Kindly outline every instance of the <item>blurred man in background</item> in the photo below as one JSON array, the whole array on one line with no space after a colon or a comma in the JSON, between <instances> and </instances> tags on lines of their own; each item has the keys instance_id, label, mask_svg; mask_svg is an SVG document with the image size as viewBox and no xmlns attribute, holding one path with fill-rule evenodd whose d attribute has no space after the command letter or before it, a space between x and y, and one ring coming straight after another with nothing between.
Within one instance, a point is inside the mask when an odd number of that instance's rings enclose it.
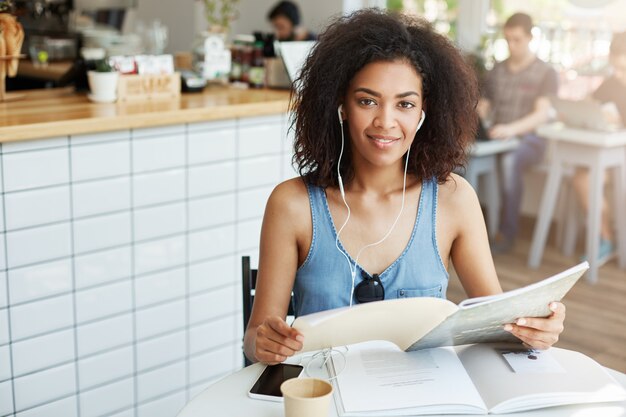
<instances>
[{"instance_id":1,"label":"blurred man in background","mask_svg":"<svg viewBox=\"0 0 626 417\"><path fill-rule=\"evenodd\" d=\"M535 129L548 120L550 108L549 96L557 93L558 81L556 71L548 64L538 59L529 47L532 37L532 20L529 15L522 13L515 13L504 24L503 33L508 45L509 56L505 61L496 64L486 76L483 94L478 106L478 112L484 123L491 126L488 132L491 140L506 140L516 137L520 142L517 148L502 158L503 192L504 196L502 221L492 249L494 253L503 253L512 250L518 231L519 215L523 190L522 178L525 171L542 160L546 145L544 140L536 135Z\"/></svg>"},{"instance_id":2,"label":"blurred man in background","mask_svg":"<svg viewBox=\"0 0 626 417\"><path fill-rule=\"evenodd\" d=\"M316 39L316 35L300 27L301 18L300 17L300 12L296 4L290 1L281 1L272 8L268 14L268 17L274 30L277 40L282 41L291 41L314 40Z\"/></svg>"}]
</instances>

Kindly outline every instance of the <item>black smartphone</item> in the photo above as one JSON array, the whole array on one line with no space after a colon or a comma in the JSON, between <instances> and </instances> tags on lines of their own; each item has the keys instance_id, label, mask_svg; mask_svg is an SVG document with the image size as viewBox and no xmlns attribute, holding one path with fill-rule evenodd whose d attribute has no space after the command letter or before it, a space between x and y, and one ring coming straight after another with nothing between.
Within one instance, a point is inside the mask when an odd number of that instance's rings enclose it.
<instances>
[{"instance_id":1,"label":"black smartphone","mask_svg":"<svg viewBox=\"0 0 626 417\"><path fill-rule=\"evenodd\" d=\"M275 365L268 365L257 380L250 390L248 394L251 398L273 401L282 401L282 394L280 390L281 384L288 379L297 378L303 370L303 366L299 365L282 363Z\"/></svg>"}]
</instances>

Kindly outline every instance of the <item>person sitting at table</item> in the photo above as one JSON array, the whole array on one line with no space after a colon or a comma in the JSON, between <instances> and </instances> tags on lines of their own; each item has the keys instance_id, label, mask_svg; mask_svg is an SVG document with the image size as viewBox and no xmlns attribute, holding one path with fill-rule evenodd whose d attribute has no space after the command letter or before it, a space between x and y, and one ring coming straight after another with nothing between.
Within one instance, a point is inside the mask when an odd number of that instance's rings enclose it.
<instances>
[{"instance_id":1,"label":"person sitting at table","mask_svg":"<svg viewBox=\"0 0 626 417\"><path fill-rule=\"evenodd\" d=\"M509 57L502 62L496 64L492 70L486 74L483 95L477 109L483 121L490 120L491 126L488 131L491 140L505 140L516 137L520 140L519 147L502 157L503 211L499 231L491 249L496 254L508 252L513 248L519 227L519 217L523 191L523 175L528 169L542 161L546 146L545 141L535 133L536 128L549 119L550 102L548 97L557 93L558 83L557 73L551 66L538 58L529 48L532 37L533 22L529 15L522 13L514 13L504 24L503 31L509 50Z\"/></svg>"},{"instance_id":2,"label":"person sitting at table","mask_svg":"<svg viewBox=\"0 0 626 417\"><path fill-rule=\"evenodd\" d=\"M418 296L446 297L451 261L465 290L470 298L502 292L491 256L486 229L477 196L467 181L452 172L464 162L468 143L473 140L476 126L475 105L479 96L475 75L454 45L422 19L367 8L337 20L327 28L305 62L298 81L300 86L292 103L295 130L294 159L302 176L280 183L269 197L263 220L255 300L243 342L248 359L270 364L282 361L302 349L303 335L284 322L293 290L295 316L376 300ZM565 306L557 301L549 304L552 314L546 318L522 318L504 328L530 346L546 349L556 342L564 324ZM366 286L384 288L384 293L371 298Z\"/></svg>"},{"instance_id":3,"label":"person sitting at table","mask_svg":"<svg viewBox=\"0 0 626 417\"><path fill-rule=\"evenodd\" d=\"M316 35L312 32L310 32L300 26L300 20L301 20L299 8L296 4L290 1L281 1L272 8L268 14L268 19L270 21L275 33L276 39L280 41L295 41L316 40Z\"/></svg>"},{"instance_id":4,"label":"person sitting at table","mask_svg":"<svg viewBox=\"0 0 626 417\"><path fill-rule=\"evenodd\" d=\"M604 80L592 95L592 98L606 104L605 113L607 124L626 126L626 32L615 33L610 44L609 59L613 72L610 77ZM606 262L614 252L613 234L609 212L609 205L604 195L602 206L600 244L598 254L599 264ZM589 171L584 168L578 168L575 172L572 182L579 201L585 213L588 213L589 179Z\"/></svg>"}]
</instances>

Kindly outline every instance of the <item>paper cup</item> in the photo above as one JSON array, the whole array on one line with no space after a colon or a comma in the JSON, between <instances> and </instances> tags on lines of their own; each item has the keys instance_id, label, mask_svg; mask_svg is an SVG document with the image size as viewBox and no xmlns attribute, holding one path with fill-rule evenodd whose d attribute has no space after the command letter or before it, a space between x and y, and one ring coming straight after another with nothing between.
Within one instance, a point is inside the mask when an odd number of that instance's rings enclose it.
<instances>
[{"instance_id":1,"label":"paper cup","mask_svg":"<svg viewBox=\"0 0 626 417\"><path fill-rule=\"evenodd\" d=\"M331 384L324 380L313 378L294 378L283 382L280 388L284 398L284 403L285 417L327 417L329 413L329 407L333 389Z\"/></svg>"}]
</instances>

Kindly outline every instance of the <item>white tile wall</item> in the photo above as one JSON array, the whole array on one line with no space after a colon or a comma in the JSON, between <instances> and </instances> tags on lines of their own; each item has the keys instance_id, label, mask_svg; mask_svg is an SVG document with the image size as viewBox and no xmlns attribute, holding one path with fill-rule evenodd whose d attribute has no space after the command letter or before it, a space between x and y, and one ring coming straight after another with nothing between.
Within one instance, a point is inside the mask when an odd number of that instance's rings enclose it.
<instances>
[{"instance_id":1,"label":"white tile wall","mask_svg":"<svg viewBox=\"0 0 626 417\"><path fill-rule=\"evenodd\" d=\"M11 376L11 353L8 345L0 346L0 381L10 380Z\"/></svg>"},{"instance_id":2,"label":"white tile wall","mask_svg":"<svg viewBox=\"0 0 626 417\"><path fill-rule=\"evenodd\" d=\"M238 138L238 150L240 159L258 155L276 154L281 152L282 144L282 116L262 116L264 117L252 118L240 122Z\"/></svg>"},{"instance_id":3,"label":"white tile wall","mask_svg":"<svg viewBox=\"0 0 626 417\"><path fill-rule=\"evenodd\" d=\"M135 241L140 241L153 238L175 234L184 232L186 224L186 207L184 203L177 203L168 205L141 209L134 211L134 237Z\"/></svg>"},{"instance_id":4,"label":"white tile wall","mask_svg":"<svg viewBox=\"0 0 626 417\"><path fill-rule=\"evenodd\" d=\"M185 322L186 308L184 299L177 301L137 311L136 316L136 323L137 339L143 339L174 330L185 326Z\"/></svg>"},{"instance_id":5,"label":"white tile wall","mask_svg":"<svg viewBox=\"0 0 626 417\"><path fill-rule=\"evenodd\" d=\"M189 168L189 197L195 197L219 193L230 192L236 189L236 163L233 161L217 163L193 167Z\"/></svg>"},{"instance_id":6,"label":"white tile wall","mask_svg":"<svg viewBox=\"0 0 626 417\"><path fill-rule=\"evenodd\" d=\"M185 296L186 284L186 272L184 268L169 270L164 272L138 277L135 281L135 296L136 308L141 308L153 304Z\"/></svg>"},{"instance_id":7,"label":"white tile wall","mask_svg":"<svg viewBox=\"0 0 626 417\"><path fill-rule=\"evenodd\" d=\"M67 146L68 142L68 138L65 136L57 137L48 138L45 140L37 140L19 141L2 143L2 152L6 154L18 152L39 150L51 148L55 148Z\"/></svg>"},{"instance_id":8,"label":"white tile wall","mask_svg":"<svg viewBox=\"0 0 626 417\"><path fill-rule=\"evenodd\" d=\"M130 346L111 351L79 360L78 365L80 390L85 390L109 382L132 376L134 368L133 347Z\"/></svg>"},{"instance_id":9,"label":"white tile wall","mask_svg":"<svg viewBox=\"0 0 626 417\"><path fill-rule=\"evenodd\" d=\"M103 415L130 407L134 401L133 379L127 379L112 384L106 385L92 390L80 392L80 400L81 417L95 417Z\"/></svg>"},{"instance_id":10,"label":"white tile wall","mask_svg":"<svg viewBox=\"0 0 626 417\"><path fill-rule=\"evenodd\" d=\"M189 332L190 352L192 355L203 351L233 342L236 339L237 333L236 328L244 326L237 316L228 316L210 322L192 327Z\"/></svg>"},{"instance_id":11,"label":"white tile wall","mask_svg":"<svg viewBox=\"0 0 626 417\"><path fill-rule=\"evenodd\" d=\"M136 175L133 179L133 202L136 207L167 202L183 200L185 197L185 171L181 169L175 169L162 172Z\"/></svg>"},{"instance_id":12,"label":"white tile wall","mask_svg":"<svg viewBox=\"0 0 626 417\"><path fill-rule=\"evenodd\" d=\"M74 226L74 249L76 253L80 253L129 244L131 240L131 217L129 212L121 213L75 221Z\"/></svg>"},{"instance_id":13,"label":"white tile wall","mask_svg":"<svg viewBox=\"0 0 626 417\"><path fill-rule=\"evenodd\" d=\"M15 403L17 411L43 404L71 394L76 392L75 365L72 363L25 376L14 379L15 399Z\"/></svg>"},{"instance_id":14,"label":"white tile wall","mask_svg":"<svg viewBox=\"0 0 626 417\"><path fill-rule=\"evenodd\" d=\"M274 187L264 187L262 188L257 188L240 192L238 198L239 198L238 203L237 217L240 221L242 220L256 218L263 216L263 215L267 201Z\"/></svg>"},{"instance_id":15,"label":"white tile wall","mask_svg":"<svg viewBox=\"0 0 626 417\"><path fill-rule=\"evenodd\" d=\"M95 133L80 135L75 135L71 136L70 140L72 146L88 145L100 142L112 142L118 140L130 140L131 132L128 130L119 130L115 131L99 133Z\"/></svg>"},{"instance_id":16,"label":"white tile wall","mask_svg":"<svg viewBox=\"0 0 626 417\"><path fill-rule=\"evenodd\" d=\"M169 136L164 136L133 140L133 171L137 173L168 168L180 167L185 164L185 138L184 134L176 134Z\"/></svg>"},{"instance_id":17,"label":"white tile wall","mask_svg":"<svg viewBox=\"0 0 626 417\"><path fill-rule=\"evenodd\" d=\"M64 328L69 327L73 324L73 306L71 294L70 294L12 307L11 310L11 331L13 340L16 341L29 337Z\"/></svg>"},{"instance_id":18,"label":"white tile wall","mask_svg":"<svg viewBox=\"0 0 626 417\"><path fill-rule=\"evenodd\" d=\"M129 312L132 308L132 285L130 280L117 283L80 291L76 292L76 314L78 323L82 323L109 316L120 313Z\"/></svg>"},{"instance_id":19,"label":"white tile wall","mask_svg":"<svg viewBox=\"0 0 626 417\"><path fill-rule=\"evenodd\" d=\"M70 217L70 200L69 185L61 186L7 194L5 195L6 225L9 230L68 220Z\"/></svg>"},{"instance_id":20,"label":"white tile wall","mask_svg":"<svg viewBox=\"0 0 626 417\"><path fill-rule=\"evenodd\" d=\"M130 185L130 180L127 176L108 180L96 181L75 184L73 186L73 215L78 218L97 214L130 209L130 200L131 196Z\"/></svg>"},{"instance_id":21,"label":"white tile wall","mask_svg":"<svg viewBox=\"0 0 626 417\"><path fill-rule=\"evenodd\" d=\"M155 127L136 129L132 131L132 137L135 139L148 138L165 136L169 136L184 135L187 129L187 126L183 124L178 124L174 125L170 125Z\"/></svg>"},{"instance_id":22,"label":"white tile wall","mask_svg":"<svg viewBox=\"0 0 626 417\"><path fill-rule=\"evenodd\" d=\"M111 415L108 417L135 417L135 413L134 409L130 409L122 412Z\"/></svg>"},{"instance_id":23,"label":"white tile wall","mask_svg":"<svg viewBox=\"0 0 626 417\"><path fill-rule=\"evenodd\" d=\"M0 382L0 415L9 415L13 410L13 394L11 381L7 381L5 382Z\"/></svg>"},{"instance_id":24,"label":"white tile wall","mask_svg":"<svg viewBox=\"0 0 626 417\"><path fill-rule=\"evenodd\" d=\"M73 329L67 330L29 339L19 342L13 344L13 371L15 376L20 376L37 371L59 365L71 361L74 357L74 334Z\"/></svg>"},{"instance_id":25,"label":"white tile wall","mask_svg":"<svg viewBox=\"0 0 626 417\"><path fill-rule=\"evenodd\" d=\"M234 351L230 347L226 347L208 353L192 357L190 361L190 382L193 384L203 381L210 377L216 377L233 371L235 367L234 362L235 362ZM240 351L238 355L242 355Z\"/></svg>"},{"instance_id":26,"label":"white tile wall","mask_svg":"<svg viewBox=\"0 0 626 417\"><path fill-rule=\"evenodd\" d=\"M7 276L6 272L0 272L0 310L8 305L7 294Z\"/></svg>"},{"instance_id":27,"label":"white tile wall","mask_svg":"<svg viewBox=\"0 0 626 417\"><path fill-rule=\"evenodd\" d=\"M33 266L13 269L9 271L9 281L11 297L12 304L27 302L35 299L68 292L72 290L72 268L71 261L68 257L68 259L40 264Z\"/></svg>"},{"instance_id":28,"label":"white tile wall","mask_svg":"<svg viewBox=\"0 0 626 417\"><path fill-rule=\"evenodd\" d=\"M236 155L236 139L237 133L234 127L234 123L229 127L222 127L215 130L197 131L189 132L188 141L188 160L189 164L195 164L225 160L235 159Z\"/></svg>"},{"instance_id":29,"label":"white tile wall","mask_svg":"<svg viewBox=\"0 0 626 417\"><path fill-rule=\"evenodd\" d=\"M184 388L186 381L186 371L184 362L180 362L175 364L167 366L148 372L143 373L138 376L138 401L143 402L150 399L154 399L176 389Z\"/></svg>"},{"instance_id":30,"label":"white tile wall","mask_svg":"<svg viewBox=\"0 0 626 417\"><path fill-rule=\"evenodd\" d=\"M237 222L237 248L239 251L244 250L250 252L259 247L260 241L260 234L262 222L262 219L253 219L253 220Z\"/></svg>"},{"instance_id":31,"label":"white tile wall","mask_svg":"<svg viewBox=\"0 0 626 417\"><path fill-rule=\"evenodd\" d=\"M9 335L9 322L8 309L0 309L0 345L8 344L10 340Z\"/></svg>"},{"instance_id":32,"label":"white tile wall","mask_svg":"<svg viewBox=\"0 0 626 417\"><path fill-rule=\"evenodd\" d=\"M185 262L185 253L186 245L184 236L177 236L175 237L139 244L135 247L135 273L140 274L183 265Z\"/></svg>"},{"instance_id":33,"label":"white tile wall","mask_svg":"<svg viewBox=\"0 0 626 417\"><path fill-rule=\"evenodd\" d=\"M137 347L137 356L138 360L137 367L139 373L157 367L162 364L166 363L170 363L184 358L186 354L186 331L178 332L139 343Z\"/></svg>"},{"instance_id":34,"label":"white tile wall","mask_svg":"<svg viewBox=\"0 0 626 417\"><path fill-rule=\"evenodd\" d=\"M16 414L17 417L50 417L55 416L72 417L77 416L77 398L72 396L61 400L52 402L39 407L36 407Z\"/></svg>"},{"instance_id":35,"label":"white tile wall","mask_svg":"<svg viewBox=\"0 0 626 417\"><path fill-rule=\"evenodd\" d=\"M100 179L113 176L126 175L130 174L130 145L129 141L115 141L82 146L74 146L71 148L72 162L72 178L74 182L95 179Z\"/></svg>"},{"instance_id":36,"label":"white tile wall","mask_svg":"<svg viewBox=\"0 0 626 417\"><path fill-rule=\"evenodd\" d=\"M70 242L71 236L69 223L46 226L12 232L8 232L6 236L8 248L7 247L8 267L12 268L69 256L71 253L71 246Z\"/></svg>"},{"instance_id":37,"label":"white tile wall","mask_svg":"<svg viewBox=\"0 0 626 417\"><path fill-rule=\"evenodd\" d=\"M223 226L189 234L189 258L191 262L203 260L209 258L233 254L235 247L235 226Z\"/></svg>"},{"instance_id":38,"label":"white tile wall","mask_svg":"<svg viewBox=\"0 0 626 417\"><path fill-rule=\"evenodd\" d=\"M243 189L253 187L275 185L280 182L281 178L282 158L279 156L262 156L239 161L238 169L239 187Z\"/></svg>"},{"instance_id":39,"label":"white tile wall","mask_svg":"<svg viewBox=\"0 0 626 417\"><path fill-rule=\"evenodd\" d=\"M221 316L234 313L235 307L232 305L236 295L236 286L227 287L215 290L199 295L194 296L189 299L190 323L194 324Z\"/></svg>"},{"instance_id":40,"label":"white tile wall","mask_svg":"<svg viewBox=\"0 0 626 417\"><path fill-rule=\"evenodd\" d=\"M69 182L68 154L69 154L67 147L52 149L10 154L3 154L4 191L8 192L38 187L52 186Z\"/></svg>"},{"instance_id":41,"label":"white tile wall","mask_svg":"<svg viewBox=\"0 0 626 417\"><path fill-rule=\"evenodd\" d=\"M76 288L79 289L124 278L129 278L132 273L131 263L132 251L130 246L119 248L74 257L74 269Z\"/></svg>"},{"instance_id":42,"label":"white tile wall","mask_svg":"<svg viewBox=\"0 0 626 417\"><path fill-rule=\"evenodd\" d=\"M234 193L202 198L189 201L189 228L196 229L219 225L221 224L234 222L236 218L236 198Z\"/></svg>"},{"instance_id":43,"label":"white tile wall","mask_svg":"<svg viewBox=\"0 0 626 417\"><path fill-rule=\"evenodd\" d=\"M78 350L78 356L82 357L109 349L126 345L133 342L133 318L131 314L127 314L85 325L81 325L77 327Z\"/></svg>"},{"instance_id":44,"label":"white tile wall","mask_svg":"<svg viewBox=\"0 0 626 417\"><path fill-rule=\"evenodd\" d=\"M227 256L212 260L190 265L189 270L189 276L190 286L189 290L192 294L213 288L235 283L240 279L237 271L236 264L240 262L240 258L233 256Z\"/></svg>"},{"instance_id":45,"label":"white tile wall","mask_svg":"<svg viewBox=\"0 0 626 417\"><path fill-rule=\"evenodd\" d=\"M145 404L138 407L138 417L169 417L177 415L179 411L183 408L187 400L184 392L180 392L169 396L167 396Z\"/></svg>"}]
</instances>

